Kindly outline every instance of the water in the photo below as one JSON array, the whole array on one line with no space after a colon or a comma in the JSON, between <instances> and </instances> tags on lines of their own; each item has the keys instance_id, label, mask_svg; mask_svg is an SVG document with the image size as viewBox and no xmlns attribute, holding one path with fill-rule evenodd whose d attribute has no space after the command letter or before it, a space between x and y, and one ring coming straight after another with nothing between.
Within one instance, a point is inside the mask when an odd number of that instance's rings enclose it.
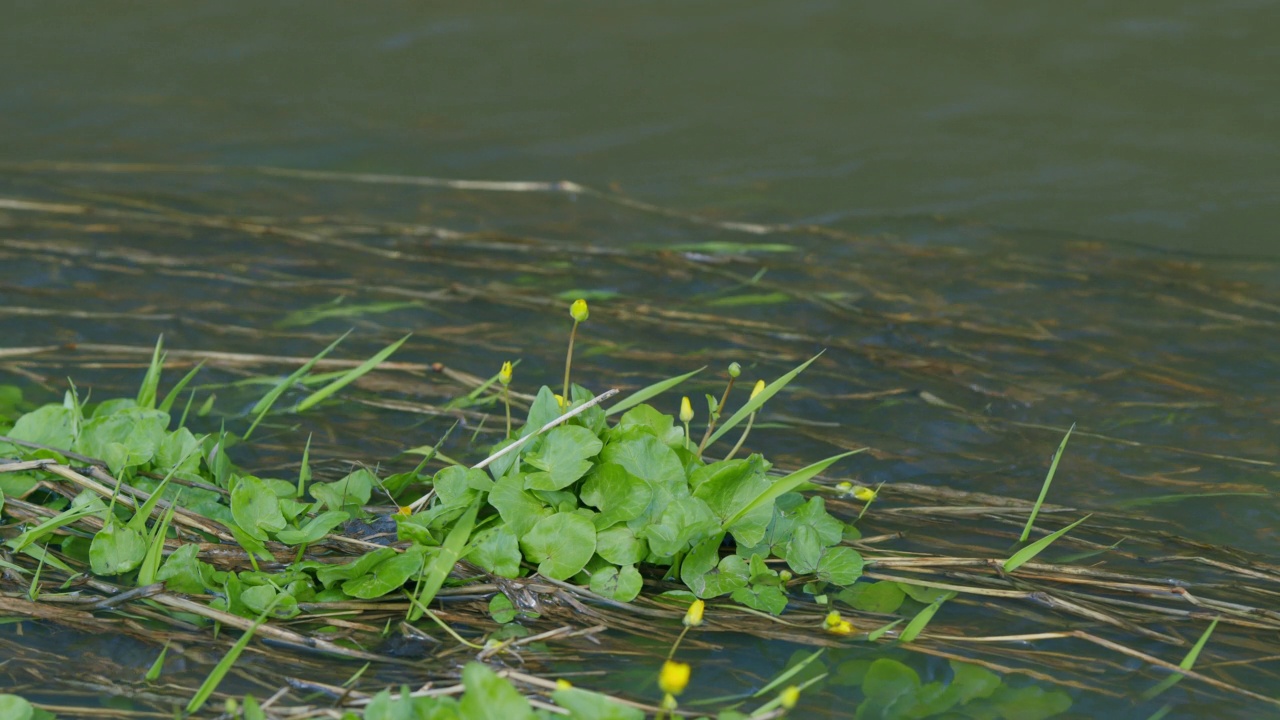
<instances>
[{"instance_id":1,"label":"water","mask_svg":"<svg viewBox=\"0 0 1280 720\"><path fill-rule=\"evenodd\" d=\"M792 425L757 434L758 447L792 467L842 449L872 446L840 471L864 482L912 482L1026 497L1033 494L1062 432L1079 423L1051 499L1097 509L1137 508L1188 538L1276 555L1277 414L1280 298L1276 46L1280 17L1270 3L1020 6L997 3L857 7L816 1L749 7L729 3L535 6L491 4L447 11L389 2L371 14L337 6L229 3L195 9L98 2L72 17L44 3L10 7L0 38L0 199L92 206L93 216L12 205L0 211L0 296L6 348L72 343L147 347L161 331L172 348L307 357L354 325L346 357L361 357L412 330L399 359L484 373L517 356L525 378L556 376L564 327L561 293L599 292L578 365L582 376L631 387L705 364L745 363L751 376L773 376L826 347L827 353L772 418ZM307 431L318 431L325 461L377 460L435 439L452 420L347 404L275 435L249 464L293 461ZM707 219L820 225L836 233L781 232L760 236L569 192L493 192L264 174L258 166L496 180L570 180ZM58 350L0 364L0 382L24 384L32 397L53 397L67 374L104 396L133 388L140 356ZM434 404L458 389L429 376L361 388L358 396ZM415 302L419 305L301 325L282 321L342 296L350 303ZM740 648L762 658L752 672L775 674L794 647ZM219 411L243 413L259 390L221 388ZM1184 694L1179 712L1208 718L1223 710ZM205 382L226 383L263 370L212 367ZM707 243L769 243L786 246L717 254ZM1106 706L1082 693L1076 709ZM137 163L132 169L75 163Z\"/></svg>"}]
</instances>

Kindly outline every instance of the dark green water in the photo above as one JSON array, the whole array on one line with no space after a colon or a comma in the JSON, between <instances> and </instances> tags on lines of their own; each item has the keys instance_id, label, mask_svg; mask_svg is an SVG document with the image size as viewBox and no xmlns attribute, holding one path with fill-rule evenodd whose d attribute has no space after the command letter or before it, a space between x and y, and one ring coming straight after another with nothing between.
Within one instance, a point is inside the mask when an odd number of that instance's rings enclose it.
<instances>
[{"instance_id":1,"label":"dark green water","mask_svg":"<svg viewBox=\"0 0 1280 720\"><path fill-rule=\"evenodd\" d=\"M824 347L828 353L772 419L793 424L758 436L759 448L793 465L846 448L872 446L841 471L864 482L914 482L1032 497L1063 429L1079 423L1052 500L1099 509L1166 497L1140 509L1194 539L1276 555L1280 367L1280 135L1279 14L1272 3L1011 4L667 3L456 6L221 3L203 6L89 5L12 4L0 34L0 198L167 215L173 221L0 208L0 321L8 348L71 342L148 346L161 331L172 348L309 356L354 324L348 357L366 355L409 330L417 333L397 358L486 372L517 356L527 377L556 377L564 328L561 292L600 290L579 368L598 383L640 384L705 364L744 361L753 376L773 376ZM818 224L843 234L751 234L628 208L587 195L472 191L262 175L254 166L495 180L568 180L715 219ZM448 421L344 405L281 438L261 461L294 459L307 430L324 430L326 458L376 460L435 439ZM50 397L68 374L106 396L135 386L137 367L58 355L0 363L0 380ZM290 313L342 297L351 303L415 300L417 307L290 328L278 325ZM326 242L183 222L177 213L235 218L313 234ZM677 325L667 311L719 314L747 324L717 333ZM1255 706L1207 706L1184 694L1183 717L1258 716ZM794 648L742 646L761 675L775 674ZM705 242L784 244L777 252L707 253ZM395 399L437 402L426 385L384 389ZM220 411L241 413L257 395L221 391ZM98 162L185 166L168 171L60 165ZM1128 712L1081 696L1077 712ZM454 242L426 227L489 233ZM769 305L724 302L770 292L783 297ZM210 383L241 377L215 368ZM1176 499L1218 490L1245 494Z\"/></svg>"}]
</instances>

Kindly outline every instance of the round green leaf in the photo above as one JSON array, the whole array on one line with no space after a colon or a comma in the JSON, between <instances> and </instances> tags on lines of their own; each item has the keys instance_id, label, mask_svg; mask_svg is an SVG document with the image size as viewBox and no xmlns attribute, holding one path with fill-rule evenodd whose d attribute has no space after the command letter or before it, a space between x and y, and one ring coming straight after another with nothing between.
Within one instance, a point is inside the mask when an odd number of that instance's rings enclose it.
<instances>
[{"instance_id":1,"label":"round green leaf","mask_svg":"<svg viewBox=\"0 0 1280 720\"><path fill-rule=\"evenodd\" d=\"M539 521L521 540L521 546L527 559L539 563L539 573L556 580L565 580L582 570L596 552L596 532L592 521L575 513L558 513Z\"/></svg>"}]
</instances>

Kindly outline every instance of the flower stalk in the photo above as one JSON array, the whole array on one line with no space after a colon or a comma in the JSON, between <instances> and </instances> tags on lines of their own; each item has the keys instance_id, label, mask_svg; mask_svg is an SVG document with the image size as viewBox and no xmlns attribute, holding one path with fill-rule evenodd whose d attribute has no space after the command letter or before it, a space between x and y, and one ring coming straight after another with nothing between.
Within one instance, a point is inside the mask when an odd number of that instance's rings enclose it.
<instances>
[{"instance_id":1,"label":"flower stalk","mask_svg":"<svg viewBox=\"0 0 1280 720\"><path fill-rule=\"evenodd\" d=\"M740 374L741 366L736 362L732 362L728 368L729 381L718 403L711 413L706 429L697 449L696 454L700 459L718 420L723 412L729 394L733 387L735 381Z\"/></svg>"},{"instance_id":2,"label":"flower stalk","mask_svg":"<svg viewBox=\"0 0 1280 720\"><path fill-rule=\"evenodd\" d=\"M581 323L586 321L589 316L589 309L586 300L579 298L573 302L570 308L570 314L574 322L569 341L564 374L563 395L567 401L570 397L570 373L577 327Z\"/></svg>"}]
</instances>

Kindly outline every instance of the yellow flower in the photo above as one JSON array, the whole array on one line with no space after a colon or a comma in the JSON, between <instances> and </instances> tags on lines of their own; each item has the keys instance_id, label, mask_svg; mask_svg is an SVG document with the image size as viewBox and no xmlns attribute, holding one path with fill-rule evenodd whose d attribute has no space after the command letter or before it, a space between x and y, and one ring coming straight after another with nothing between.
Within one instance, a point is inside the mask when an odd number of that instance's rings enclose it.
<instances>
[{"instance_id":1,"label":"yellow flower","mask_svg":"<svg viewBox=\"0 0 1280 720\"><path fill-rule=\"evenodd\" d=\"M854 485L848 481L842 481L835 486L836 490L843 495L847 495L854 491Z\"/></svg>"},{"instance_id":2,"label":"yellow flower","mask_svg":"<svg viewBox=\"0 0 1280 720\"><path fill-rule=\"evenodd\" d=\"M510 361L504 362L498 375L499 382L504 386L507 386L511 382L513 369Z\"/></svg>"},{"instance_id":3,"label":"yellow flower","mask_svg":"<svg viewBox=\"0 0 1280 720\"><path fill-rule=\"evenodd\" d=\"M869 502L875 499L877 495L877 491L869 487L862 486L855 489L853 493L854 497L860 501L865 502Z\"/></svg>"},{"instance_id":4,"label":"yellow flower","mask_svg":"<svg viewBox=\"0 0 1280 720\"><path fill-rule=\"evenodd\" d=\"M684 423L688 423L693 419L694 415L690 400L686 395L682 398L679 415L679 419Z\"/></svg>"},{"instance_id":5,"label":"yellow flower","mask_svg":"<svg viewBox=\"0 0 1280 720\"><path fill-rule=\"evenodd\" d=\"M705 602L701 599L697 599L691 604L687 610L683 620L684 625L692 627L696 627L702 625L705 608Z\"/></svg>"},{"instance_id":6,"label":"yellow flower","mask_svg":"<svg viewBox=\"0 0 1280 720\"><path fill-rule=\"evenodd\" d=\"M399 506L398 509L399 514L406 516L411 516L413 513L413 508L409 506Z\"/></svg>"},{"instance_id":7,"label":"yellow flower","mask_svg":"<svg viewBox=\"0 0 1280 720\"><path fill-rule=\"evenodd\" d=\"M800 689L792 684L782 691L779 697L781 707L788 710L794 708L798 701L800 694Z\"/></svg>"},{"instance_id":8,"label":"yellow flower","mask_svg":"<svg viewBox=\"0 0 1280 720\"><path fill-rule=\"evenodd\" d=\"M589 310L586 300L580 298L573 302L570 309L570 314L576 323L585 322L589 316Z\"/></svg>"},{"instance_id":9,"label":"yellow flower","mask_svg":"<svg viewBox=\"0 0 1280 720\"><path fill-rule=\"evenodd\" d=\"M566 680L562 679L557 679L555 684L557 690L566 690L572 688L572 683Z\"/></svg>"},{"instance_id":10,"label":"yellow flower","mask_svg":"<svg viewBox=\"0 0 1280 720\"><path fill-rule=\"evenodd\" d=\"M564 396L559 394L555 394L554 396L557 402L559 408L562 413L567 409L567 404Z\"/></svg>"},{"instance_id":11,"label":"yellow flower","mask_svg":"<svg viewBox=\"0 0 1280 720\"><path fill-rule=\"evenodd\" d=\"M823 622L824 629L828 632L839 635L848 635L852 634L854 630L852 624L848 621L843 619L839 611L832 610L825 618Z\"/></svg>"},{"instance_id":12,"label":"yellow flower","mask_svg":"<svg viewBox=\"0 0 1280 720\"><path fill-rule=\"evenodd\" d=\"M658 683L661 690L665 693L672 696L681 694L687 686L691 675L691 665L667 659L663 664L660 674Z\"/></svg>"},{"instance_id":13,"label":"yellow flower","mask_svg":"<svg viewBox=\"0 0 1280 720\"><path fill-rule=\"evenodd\" d=\"M765 384L763 380L758 380L751 393L750 399L753 399L759 395L765 388Z\"/></svg>"}]
</instances>

